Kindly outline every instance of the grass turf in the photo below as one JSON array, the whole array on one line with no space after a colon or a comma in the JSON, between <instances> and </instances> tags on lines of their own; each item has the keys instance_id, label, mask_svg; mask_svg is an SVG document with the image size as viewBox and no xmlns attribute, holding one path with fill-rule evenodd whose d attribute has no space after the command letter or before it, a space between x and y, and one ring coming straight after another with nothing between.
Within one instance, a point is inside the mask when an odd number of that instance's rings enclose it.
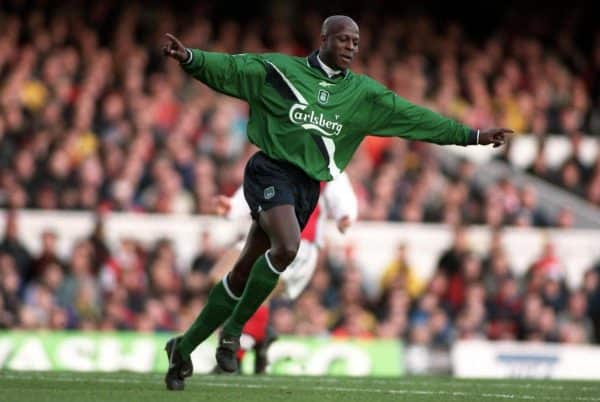
<instances>
[{"instance_id":1,"label":"grass turf","mask_svg":"<svg viewBox=\"0 0 600 402\"><path fill-rule=\"evenodd\" d=\"M186 390L182 392L166 391L161 374L37 372L0 371L0 402L63 402L80 401L95 402L99 401L116 402L192 401L197 402L214 401L223 402L232 401L253 402L274 401L297 402L356 401L364 402L393 401L476 401L480 402L507 401L600 401L600 382L590 382L535 380L460 380L449 378L421 377L406 377L397 379L379 378L253 376L210 376L196 375L186 381Z\"/></svg>"}]
</instances>

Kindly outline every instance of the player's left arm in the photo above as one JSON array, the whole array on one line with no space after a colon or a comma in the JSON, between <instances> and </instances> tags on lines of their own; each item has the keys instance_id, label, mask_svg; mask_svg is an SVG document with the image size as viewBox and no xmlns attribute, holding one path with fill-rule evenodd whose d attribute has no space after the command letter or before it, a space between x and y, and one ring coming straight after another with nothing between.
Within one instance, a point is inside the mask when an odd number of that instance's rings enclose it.
<instances>
[{"instance_id":1,"label":"player's left arm","mask_svg":"<svg viewBox=\"0 0 600 402\"><path fill-rule=\"evenodd\" d=\"M503 128L473 129L436 113L428 109L414 104L399 96L384 86L376 85L373 90L371 101L371 125L367 130L374 135L381 136L396 136L413 140L418 140L430 142L442 145L454 144L459 145L486 145L493 144L495 148L504 144L512 130Z\"/></svg>"},{"instance_id":2,"label":"player's left arm","mask_svg":"<svg viewBox=\"0 0 600 402\"><path fill-rule=\"evenodd\" d=\"M357 198L351 183L346 173L342 172L339 176L325 185L323 192L323 197L328 215L335 220L339 231L343 233L356 221L358 213L358 203Z\"/></svg>"}]
</instances>

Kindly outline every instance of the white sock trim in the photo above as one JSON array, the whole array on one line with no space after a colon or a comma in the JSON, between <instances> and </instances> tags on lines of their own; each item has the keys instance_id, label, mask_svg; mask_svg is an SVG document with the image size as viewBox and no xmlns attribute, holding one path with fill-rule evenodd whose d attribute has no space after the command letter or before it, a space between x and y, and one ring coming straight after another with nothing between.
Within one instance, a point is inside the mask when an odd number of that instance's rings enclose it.
<instances>
[{"instance_id":1,"label":"white sock trim","mask_svg":"<svg viewBox=\"0 0 600 402\"><path fill-rule=\"evenodd\" d=\"M267 262L268 266L272 272L276 274L276 275L280 275L281 273L281 272L277 270L271 262L270 260L269 253L270 249L265 252L265 258Z\"/></svg>"},{"instance_id":2,"label":"white sock trim","mask_svg":"<svg viewBox=\"0 0 600 402\"><path fill-rule=\"evenodd\" d=\"M227 280L228 275L225 275L222 280L222 282L226 292L232 299L237 301L241 299L241 297L236 296L231 290L229 287Z\"/></svg>"}]
</instances>

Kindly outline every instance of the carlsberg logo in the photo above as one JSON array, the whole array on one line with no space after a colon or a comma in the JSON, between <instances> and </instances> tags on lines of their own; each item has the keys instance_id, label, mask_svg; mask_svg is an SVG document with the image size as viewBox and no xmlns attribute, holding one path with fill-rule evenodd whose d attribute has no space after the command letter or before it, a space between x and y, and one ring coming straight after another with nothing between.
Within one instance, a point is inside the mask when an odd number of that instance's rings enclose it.
<instances>
[{"instance_id":1,"label":"carlsberg logo","mask_svg":"<svg viewBox=\"0 0 600 402\"><path fill-rule=\"evenodd\" d=\"M328 120L323 113L317 113L313 110L305 110L309 107L307 105L296 103L290 108L289 117L291 122L298 125L307 130L311 129L317 131L325 136L330 137L339 135L343 127L342 123L332 120Z\"/></svg>"}]
</instances>

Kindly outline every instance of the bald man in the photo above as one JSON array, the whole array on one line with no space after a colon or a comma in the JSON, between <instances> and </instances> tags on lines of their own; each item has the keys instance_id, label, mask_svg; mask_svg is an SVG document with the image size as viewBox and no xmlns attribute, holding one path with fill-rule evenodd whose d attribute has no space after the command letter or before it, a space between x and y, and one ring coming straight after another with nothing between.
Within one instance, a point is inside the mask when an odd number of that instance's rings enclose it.
<instances>
[{"instance_id":1,"label":"bald man","mask_svg":"<svg viewBox=\"0 0 600 402\"><path fill-rule=\"evenodd\" d=\"M237 372L236 354L243 326L276 286L280 276L295 258L300 242L300 234L318 201L320 182L327 182L340 175L366 135L392 136L441 144L476 145L502 145L509 130L498 128L483 130L467 127L407 101L367 76L355 74L349 68L359 49L359 27L349 16L330 16L322 24L320 48L306 57L294 57L282 54L243 54L231 55L186 48L174 35L167 34L168 43L163 47L163 54L179 62L184 70L216 91L247 101L251 110L247 130L248 139L260 149L246 165L243 187L253 220L244 248L233 268L211 291L205 307L185 334L168 341L165 347L170 364L165 379L168 390L183 390L185 378L192 374L191 352L220 326L224 324L216 354L217 365L225 372Z\"/></svg>"}]
</instances>

